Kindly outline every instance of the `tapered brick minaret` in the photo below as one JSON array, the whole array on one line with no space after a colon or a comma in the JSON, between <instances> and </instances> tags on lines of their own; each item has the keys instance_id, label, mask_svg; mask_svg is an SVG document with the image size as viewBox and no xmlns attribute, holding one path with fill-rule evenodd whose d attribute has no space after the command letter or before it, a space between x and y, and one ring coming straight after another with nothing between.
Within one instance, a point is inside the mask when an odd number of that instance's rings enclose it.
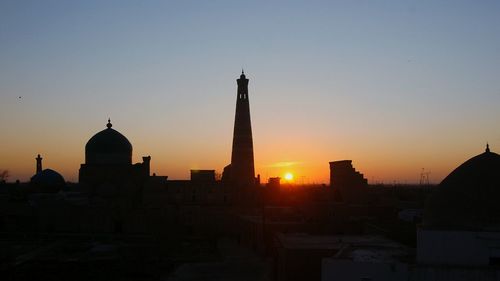
<instances>
[{"instance_id":1,"label":"tapered brick minaret","mask_svg":"<svg viewBox=\"0 0 500 281\"><path fill-rule=\"evenodd\" d=\"M253 145L250 114L248 94L248 84L249 80L245 77L243 70L241 75L237 82L238 87L234 128L233 139L231 163L231 180L234 185L241 187L246 187L255 185L254 157L253 152Z\"/></svg>"}]
</instances>

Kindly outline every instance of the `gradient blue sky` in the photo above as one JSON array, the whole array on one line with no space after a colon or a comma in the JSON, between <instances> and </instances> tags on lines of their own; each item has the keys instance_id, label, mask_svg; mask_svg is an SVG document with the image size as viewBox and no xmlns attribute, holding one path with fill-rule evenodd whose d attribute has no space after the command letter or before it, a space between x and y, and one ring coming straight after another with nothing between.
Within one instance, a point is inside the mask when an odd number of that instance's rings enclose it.
<instances>
[{"instance_id":1,"label":"gradient blue sky","mask_svg":"<svg viewBox=\"0 0 500 281\"><path fill-rule=\"evenodd\" d=\"M438 182L460 163L481 152L488 140L493 151L500 152L500 1L75 1L2 1L0 6L0 169L10 169L13 179L27 180L34 173L34 157L41 152L46 167L58 170L69 180L77 180L78 169L84 158L84 145L91 136L104 128L107 118L111 117L114 127L128 137L134 146L134 160L139 162L142 155L152 155L152 171L178 179L188 178L190 168L208 168L220 170L229 162L236 91L236 80L243 66L250 80L249 86L257 172L264 178L281 175L288 169L307 182L326 182L328 178L328 161L348 159L372 182L417 182L422 168L431 171L431 181Z\"/></svg>"}]
</instances>

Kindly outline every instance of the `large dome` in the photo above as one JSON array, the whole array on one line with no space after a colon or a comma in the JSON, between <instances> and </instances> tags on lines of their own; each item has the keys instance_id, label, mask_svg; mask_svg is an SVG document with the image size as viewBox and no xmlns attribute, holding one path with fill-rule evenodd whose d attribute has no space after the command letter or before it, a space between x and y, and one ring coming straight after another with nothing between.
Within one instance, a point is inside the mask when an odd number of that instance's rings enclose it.
<instances>
[{"instance_id":1,"label":"large dome","mask_svg":"<svg viewBox=\"0 0 500 281\"><path fill-rule=\"evenodd\" d=\"M472 158L465 162L448 175L440 184L438 189L431 195L426 203L424 214L424 226L434 228L449 228L462 230L469 229L473 229L496 228L500 226L500 155L490 152L488 145L485 152Z\"/></svg>"},{"instance_id":2,"label":"large dome","mask_svg":"<svg viewBox=\"0 0 500 281\"><path fill-rule=\"evenodd\" d=\"M128 139L116 130L112 129L112 125L108 119L107 129L104 130L94 135L86 144L85 149L86 164L131 164L132 160L132 146Z\"/></svg>"}]
</instances>

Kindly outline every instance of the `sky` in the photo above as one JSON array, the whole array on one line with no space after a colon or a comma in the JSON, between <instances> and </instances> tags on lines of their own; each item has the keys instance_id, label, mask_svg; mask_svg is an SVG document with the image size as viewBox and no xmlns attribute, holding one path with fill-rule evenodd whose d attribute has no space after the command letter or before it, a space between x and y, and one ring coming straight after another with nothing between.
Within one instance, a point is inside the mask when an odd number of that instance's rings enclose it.
<instances>
[{"instance_id":1,"label":"sky","mask_svg":"<svg viewBox=\"0 0 500 281\"><path fill-rule=\"evenodd\" d=\"M437 183L464 161L484 151L487 141L493 152L500 152L500 3L496 1L209 1L37 1L1 0L0 5L0 169L10 170L10 180L28 181L35 171L35 156L41 153L45 167L57 170L69 181L77 181L80 164L84 163L84 147L89 138L104 128L110 117L114 128L127 137L134 147L133 160L141 163L142 156L151 155L151 171L175 179L188 179L190 169L214 169L220 172L230 161L236 97L236 81L243 67L248 79L256 171L263 179L291 172L298 183L327 183L329 179L329 161L351 159L355 168L372 183L414 183L419 181L422 170L429 172L430 181Z\"/></svg>"}]
</instances>

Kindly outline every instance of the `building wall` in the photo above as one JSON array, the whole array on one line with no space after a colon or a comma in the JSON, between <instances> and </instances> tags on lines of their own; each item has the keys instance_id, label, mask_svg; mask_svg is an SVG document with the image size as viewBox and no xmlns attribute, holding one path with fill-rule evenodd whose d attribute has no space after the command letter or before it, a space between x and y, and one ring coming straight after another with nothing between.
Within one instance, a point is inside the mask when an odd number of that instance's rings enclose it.
<instances>
[{"instance_id":1,"label":"building wall","mask_svg":"<svg viewBox=\"0 0 500 281\"><path fill-rule=\"evenodd\" d=\"M446 231L419 229L417 232L417 260L418 264L433 265L476 266L488 266L490 263L490 259L500 258L500 232L484 232L462 231Z\"/></svg>"}]
</instances>

